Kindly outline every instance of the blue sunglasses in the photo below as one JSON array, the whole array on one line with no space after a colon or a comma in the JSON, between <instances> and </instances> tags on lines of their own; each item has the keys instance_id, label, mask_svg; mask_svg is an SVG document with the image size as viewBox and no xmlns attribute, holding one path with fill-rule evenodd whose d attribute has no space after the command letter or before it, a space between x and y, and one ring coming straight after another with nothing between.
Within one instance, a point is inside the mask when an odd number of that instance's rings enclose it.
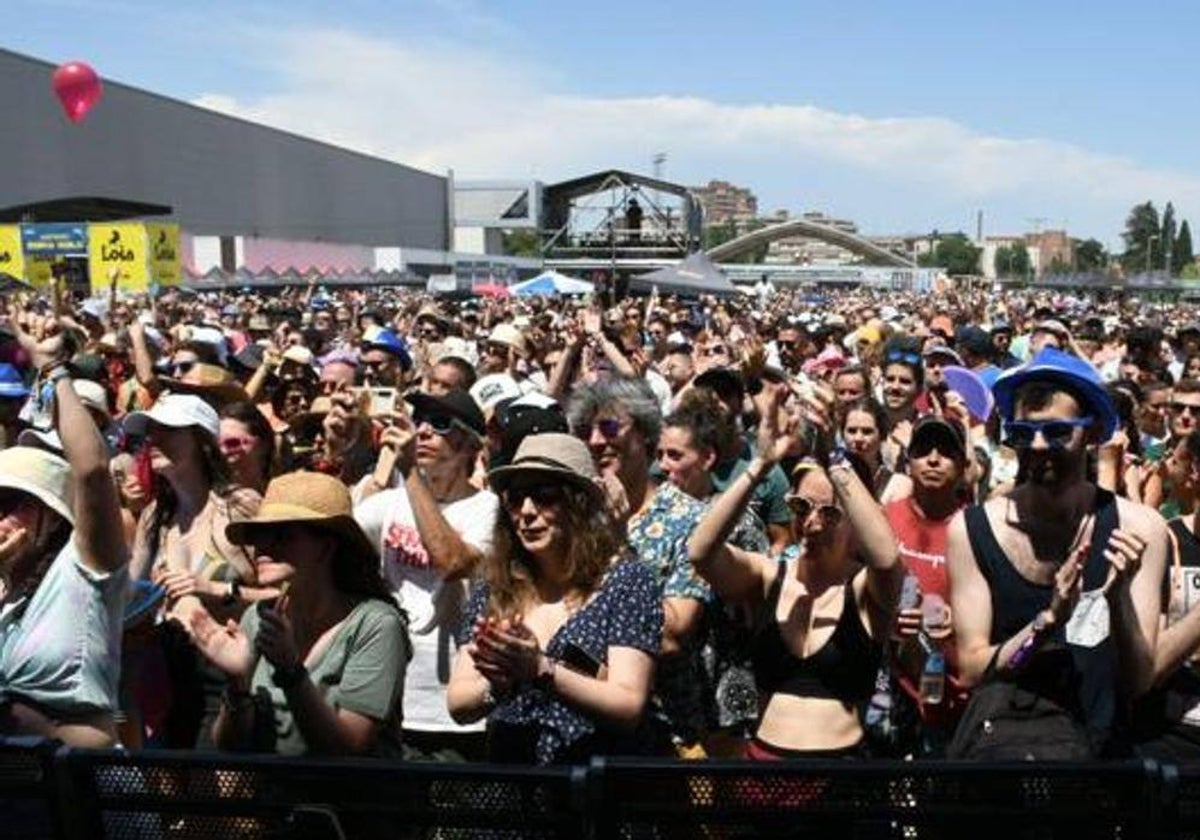
<instances>
[{"instance_id":1,"label":"blue sunglasses","mask_svg":"<svg viewBox=\"0 0 1200 840\"><path fill-rule=\"evenodd\" d=\"M1088 416L1071 420L1061 419L1038 421L1006 421L1005 426L1006 437L1003 443L1014 449L1026 449L1032 446L1039 432L1049 448L1054 449L1061 449L1070 441L1075 429L1089 427L1094 421L1094 417Z\"/></svg>"}]
</instances>

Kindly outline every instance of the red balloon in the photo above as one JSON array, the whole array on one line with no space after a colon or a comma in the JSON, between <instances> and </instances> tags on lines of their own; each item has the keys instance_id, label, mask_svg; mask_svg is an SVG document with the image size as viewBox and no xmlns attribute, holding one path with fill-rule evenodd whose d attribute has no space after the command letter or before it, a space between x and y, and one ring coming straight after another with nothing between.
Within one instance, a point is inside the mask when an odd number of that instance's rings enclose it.
<instances>
[{"instance_id":1,"label":"red balloon","mask_svg":"<svg viewBox=\"0 0 1200 840\"><path fill-rule=\"evenodd\" d=\"M92 67L85 63L73 61L60 66L54 71L52 83L54 91L70 121L74 123L81 122L102 97L103 89L101 80Z\"/></svg>"}]
</instances>

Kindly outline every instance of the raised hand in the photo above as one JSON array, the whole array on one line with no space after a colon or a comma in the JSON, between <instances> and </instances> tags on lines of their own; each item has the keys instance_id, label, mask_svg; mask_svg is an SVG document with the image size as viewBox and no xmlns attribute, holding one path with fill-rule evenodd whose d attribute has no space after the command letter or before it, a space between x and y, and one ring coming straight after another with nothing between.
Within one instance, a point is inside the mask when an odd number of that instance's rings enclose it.
<instances>
[{"instance_id":1,"label":"raised hand","mask_svg":"<svg viewBox=\"0 0 1200 840\"><path fill-rule=\"evenodd\" d=\"M1127 588L1139 569L1146 544L1141 537L1128 530L1115 529L1110 536L1103 555L1110 565L1104 588L1107 594L1117 591L1123 588Z\"/></svg>"},{"instance_id":2,"label":"raised hand","mask_svg":"<svg viewBox=\"0 0 1200 840\"><path fill-rule=\"evenodd\" d=\"M799 425L798 420L783 410L783 404L787 396L787 387L782 384L764 382L762 390L752 398L760 419L757 441L758 447L758 455L771 464L777 463L789 454L795 443L794 437Z\"/></svg>"},{"instance_id":3,"label":"raised hand","mask_svg":"<svg viewBox=\"0 0 1200 840\"><path fill-rule=\"evenodd\" d=\"M206 658L228 675L249 679L254 667L255 654L251 643L236 621L230 619L223 625L218 623L205 610L197 610L190 615L188 629L196 646Z\"/></svg>"},{"instance_id":4,"label":"raised hand","mask_svg":"<svg viewBox=\"0 0 1200 840\"><path fill-rule=\"evenodd\" d=\"M285 607L287 596L283 596L276 603L275 608L264 608L259 610L260 623L258 632L254 642L255 646L268 661L278 670L290 670L301 662L293 627L287 615Z\"/></svg>"},{"instance_id":5,"label":"raised hand","mask_svg":"<svg viewBox=\"0 0 1200 840\"><path fill-rule=\"evenodd\" d=\"M380 471L386 460L390 465L385 473L390 478L393 467L398 468L406 478L416 464L416 453L417 431L412 419L406 411L396 411L391 416L391 423L384 430L380 438L381 451L380 460Z\"/></svg>"},{"instance_id":6,"label":"raised hand","mask_svg":"<svg viewBox=\"0 0 1200 840\"><path fill-rule=\"evenodd\" d=\"M1064 622L1071 614L1082 593L1083 578L1082 571L1090 547L1085 539L1072 553L1068 559L1057 571L1055 575L1054 589L1050 609L1057 622Z\"/></svg>"},{"instance_id":7,"label":"raised hand","mask_svg":"<svg viewBox=\"0 0 1200 840\"><path fill-rule=\"evenodd\" d=\"M323 422L327 453L332 456L340 456L353 447L362 436L366 421L359 398L346 388L331 395L331 409Z\"/></svg>"}]
</instances>

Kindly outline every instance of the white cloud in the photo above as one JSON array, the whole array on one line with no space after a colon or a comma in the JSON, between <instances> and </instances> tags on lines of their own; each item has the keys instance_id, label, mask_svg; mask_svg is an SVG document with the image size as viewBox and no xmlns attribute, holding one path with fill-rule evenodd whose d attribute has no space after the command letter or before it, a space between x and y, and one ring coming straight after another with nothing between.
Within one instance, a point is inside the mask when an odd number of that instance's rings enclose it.
<instances>
[{"instance_id":1,"label":"white cloud","mask_svg":"<svg viewBox=\"0 0 1200 840\"><path fill-rule=\"evenodd\" d=\"M435 171L453 168L459 178L535 176L550 181L609 166L647 170L652 153L670 150L669 177L690 182L723 176L755 189L766 207L786 206L795 211L811 207L806 182L821 182L819 197L835 196L836 211L856 217L872 233L885 226L925 229L951 213L966 227L978 207L1010 229L1020 229L1031 215L1071 220L1073 232L1114 239L1129 207L1140 201L1173 199L1182 215L1200 206L1200 176L1166 171L1069 143L986 136L943 118L876 118L797 104L729 105L699 97L598 98L554 92L556 55L526 60L449 42L411 44L342 31L261 32L260 55L272 56L270 72L281 80L279 92L248 102L227 91L204 95L197 104Z\"/></svg>"}]
</instances>

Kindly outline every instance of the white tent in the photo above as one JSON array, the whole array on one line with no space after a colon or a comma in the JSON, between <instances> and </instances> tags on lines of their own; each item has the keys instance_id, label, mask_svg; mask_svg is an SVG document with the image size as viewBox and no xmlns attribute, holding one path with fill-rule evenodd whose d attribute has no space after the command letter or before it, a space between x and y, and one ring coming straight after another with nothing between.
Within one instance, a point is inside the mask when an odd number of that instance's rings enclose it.
<instances>
[{"instance_id":1,"label":"white tent","mask_svg":"<svg viewBox=\"0 0 1200 840\"><path fill-rule=\"evenodd\" d=\"M589 282L570 277L553 270L548 270L531 279L512 285L509 290L514 296L543 296L589 294L594 293L594 285Z\"/></svg>"}]
</instances>

